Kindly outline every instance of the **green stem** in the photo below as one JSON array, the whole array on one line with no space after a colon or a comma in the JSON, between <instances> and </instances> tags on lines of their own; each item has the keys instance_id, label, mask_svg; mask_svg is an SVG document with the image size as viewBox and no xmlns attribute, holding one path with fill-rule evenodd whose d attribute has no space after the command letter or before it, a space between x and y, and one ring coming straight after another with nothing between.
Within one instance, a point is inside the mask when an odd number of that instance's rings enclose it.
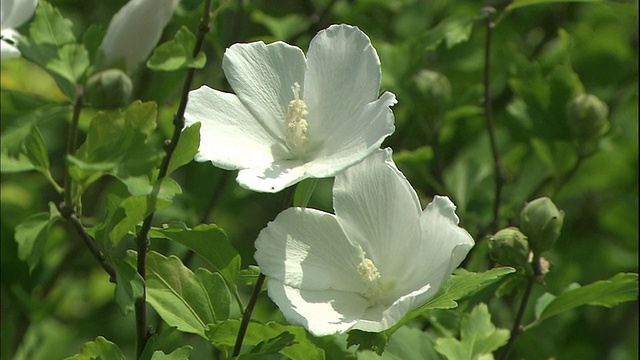
<instances>
[{"instance_id":1,"label":"green stem","mask_svg":"<svg viewBox=\"0 0 640 360\"><path fill-rule=\"evenodd\" d=\"M494 164L495 182L495 197L493 209L493 218L491 226L491 232L497 231L499 223L499 212L502 194L502 190L505 180L505 173L501 163L497 143L493 118L491 96L490 89L491 71L491 48L493 29L495 28L495 24L491 19L492 14L496 11L491 7L484 7L482 12L486 20L486 26L485 55L484 78L484 110L491 147L492 155Z\"/></svg>"},{"instance_id":2,"label":"green stem","mask_svg":"<svg viewBox=\"0 0 640 360\"><path fill-rule=\"evenodd\" d=\"M192 82L195 72L195 68L190 68L187 72L183 87L179 106L174 118L174 131L171 139L168 143L165 150L166 154L160 167L157 179L150 197L153 206L155 207L155 201L160 189L161 180L167 176L171 158L179 141L184 125L184 115L188 101L188 97ZM136 300L135 304L136 324L137 346L137 358L140 358L149 336L149 329L147 329L146 310L146 285L143 289L142 296ZM143 279L146 279L146 256L149 246L149 234L155 211L146 217L136 238L137 250L138 254L137 259L137 270ZM196 43L193 50L193 56L196 57L200 51L206 34L210 30L211 0L206 0L204 4L203 16L200 22L197 33Z\"/></svg>"},{"instance_id":3,"label":"green stem","mask_svg":"<svg viewBox=\"0 0 640 360\"><path fill-rule=\"evenodd\" d=\"M243 315L237 336L236 341L232 355L234 357L239 355L246 332L255 306L262 289L266 276L261 273L260 274L253 289L248 303ZM286 189L282 210L284 210L290 206L293 200L296 187L295 185Z\"/></svg>"}]
</instances>

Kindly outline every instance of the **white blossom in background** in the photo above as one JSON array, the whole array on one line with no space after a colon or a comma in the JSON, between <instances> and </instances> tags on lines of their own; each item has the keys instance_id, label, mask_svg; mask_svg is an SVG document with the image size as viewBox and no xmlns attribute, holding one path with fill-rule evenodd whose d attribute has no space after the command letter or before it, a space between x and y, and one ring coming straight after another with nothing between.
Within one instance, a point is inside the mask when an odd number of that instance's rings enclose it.
<instances>
[{"instance_id":1,"label":"white blossom in background","mask_svg":"<svg viewBox=\"0 0 640 360\"><path fill-rule=\"evenodd\" d=\"M465 257L475 243L467 231L457 225L459 220L454 211L456 206L446 197L438 196L422 211L416 192L392 161L390 149L380 150L336 177L333 189L333 200L335 215L310 208L289 208L281 213L261 231L256 242L255 258L262 272L269 277L268 294L281 310L288 321L303 326L316 337L358 329L371 332L380 332L393 326L406 314L427 302Z\"/></svg>"},{"instance_id":2,"label":"white blossom in background","mask_svg":"<svg viewBox=\"0 0 640 360\"><path fill-rule=\"evenodd\" d=\"M390 108L396 101L394 94L386 92L379 96L381 73L379 58L368 37L356 27L345 25L334 25L321 31L312 39L306 57L301 49L283 42L236 44L226 50L223 60L223 70L235 94L218 91L205 86L191 92L185 115L186 125L201 122L201 139L196 161L211 161L215 166L229 170L239 170L237 181L242 187L261 192L277 192L306 178L318 178L334 176L378 149L383 140L394 131L394 118Z\"/></svg>"},{"instance_id":3,"label":"white blossom in background","mask_svg":"<svg viewBox=\"0 0 640 360\"><path fill-rule=\"evenodd\" d=\"M1 28L0 41L1 46L0 50L1 58L4 59L19 57L20 53L17 47L18 39L20 35L15 29L30 19L33 15L38 2L37 0L2 0L0 3L1 7L0 24Z\"/></svg>"},{"instance_id":4,"label":"white blossom in background","mask_svg":"<svg viewBox=\"0 0 640 360\"><path fill-rule=\"evenodd\" d=\"M110 22L101 46L101 53L98 60L102 68L110 67L120 62L124 62L125 71L129 73L136 69L139 64L147 59L157 44L162 34L164 28L170 20L180 0L131 0L115 14Z\"/></svg>"}]
</instances>

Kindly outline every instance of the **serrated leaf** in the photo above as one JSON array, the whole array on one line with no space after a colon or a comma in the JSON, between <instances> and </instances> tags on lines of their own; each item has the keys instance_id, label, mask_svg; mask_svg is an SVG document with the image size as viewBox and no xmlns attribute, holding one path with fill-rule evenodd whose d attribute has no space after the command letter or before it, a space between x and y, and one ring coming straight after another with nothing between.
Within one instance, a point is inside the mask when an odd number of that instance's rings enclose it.
<instances>
[{"instance_id":1,"label":"serrated leaf","mask_svg":"<svg viewBox=\"0 0 640 360\"><path fill-rule=\"evenodd\" d=\"M152 251L147 254L147 301L169 326L174 326L180 331L197 334L206 338L206 332L208 325L228 317L230 302L229 292L221 276L201 268L193 272L182 264L181 260L174 256L165 257L161 254Z\"/></svg>"},{"instance_id":2,"label":"serrated leaf","mask_svg":"<svg viewBox=\"0 0 640 360\"><path fill-rule=\"evenodd\" d=\"M417 328L413 328L408 326L402 326L393 336L389 338L388 343L381 356L369 351L358 351L358 360L422 360L427 359L432 360L441 359L441 356L433 349L435 341L432 335Z\"/></svg>"},{"instance_id":3,"label":"serrated leaf","mask_svg":"<svg viewBox=\"0 0 640 360\"><path fill-rule=\"evenodd\" d=\"M477 16L462 15L454 15L443 20L434 27L425 32L411 43L417 44L426 50L431 50L436 48L442 41L446 42L447 48L450 48L469 39L471 33L473 22L476 20Z\"/></svg>"},{"instance_id":4,"label":"serrated leaf","mask_svg":"<svg viewBox=\"0 0 640 360\"><path fill-rule=\"evenodd\" d=\"M317 347L308 339L306 331L301 326L284 325L273 322L262 324L254 321L250 321L243 343L245 345L254 346L263 341L274 338L285 331L295 335L295 344L282 349L280 353L292 359L319 360L325 359L325 355L323 350ZM206 334L213 345L220 348L230 347L234 346L238 332L240 321L235 319L230 319L210 326Z\"/></svg>"},{"instance_id":5,"label":"serrated leaf","mask_svg":"<svg viewBox=\"0 0 640 360\"><path fill-rule=\"evenodd\" d=\"M182 132L179 140L173 153L168 166L167 175L171 174L175 170L180 167L187 164L193 160L198 150L200 142L200 129L201 123L197 123L185 128Z\"/></svg>"},{"instance_id":6,"label":"serrated leaf","mask_svg":"<svg viewBox=\"0 0 640 360\"><path fill-rule=\"evenodd\" d=\"M93 341L87 342L82 346L81 353L67 358L64 360L93 360L97 359L106 360L126 360L125 356L116 344L107 340L104 337L100 336Z\"/></svg>"},{"instance_id":7,"label":"serrated leaf","mask_svg":"<svg viewBox=\"0 0 640 360\"><path fill-rule=\"evenodd\" d=\"M162 149L150 142L150 134L156 126L156 104L152 102L144 103L136 101L123 111L119 110L100 113L92 119L85 142L79 148L75 156L67 156L67 162L72 178L77 182L80 193L93 182L105 175L109 174L121 179L149 174L159 163L163 155Z\"/></svg>"},{"instance_id":8,"label":"serrated leaf","mask_svg":"<svg viewBox=\"0 0 640 360\"><path fill-rule=\"evenodd\" d=\"M297 185L294 193L293 202L293 206L302 207L306 207L316 187L318 180L317 178L310 178L302 181Z\"/></svg>"},{"instance_id":9,"label":"serrated leaf","mask_svg":"<svg viewBox=\"0 0 640 360\"><path fill-rule=\"evenodd\" d=\"M36 43L43 44L50 44L59 46L76 41L73 33L73 25L71 21L63 17L59 11L50 4L43 1L36 7L34 18L30 25L30 36Z\"/></svg>"},{"instance_id":10,"label":"serrated leaf","mask_svg":"<svg viewBox=\"0 0 640 360\"><path fill-rule=\"evenodd\" d=\"M241 262L240 256L227 237L223 230L216 225L212 224L209 225L201 224L192 229L187 229L179 227L170 227L161 229L155 228L150 231L151 238L163 238L175 241L185 246L196 253L210 264L217 271L221 274L230 286L234 287L237 280Z\"/></svg>"},{"instance_id":11,"label":"serrated leaf","mask_svg":"<svg viewBox=\"0 0 640 360\"><path fill-rule=\"evenodd\" d=\"M489 355L507 342L510 336L510 332L505 329L497 329L493 324L486 304L479 304L469 314L465 314L461 321L460 336L460 340L452 337L446 338L440 338L436 340L435 350L443 355L450 360L473 360L478 359L484 355Z\"/></svg>"},{"instance_id":12,"label":"serrated leaf","mask_svg":"<svg viewBox=\"0 0 640 360\"><path fill-rule=\"evenodd\" d=\"M389 338L385 332L374 333L376 332L368 332L360 330L355 329L348 332L347 347L350 347L356 345L358 346L358 351L362 351L367 350L373 351L380 355L384 352L386 346Z\"/></svg>"},{"instance_id":13,"label":"serrated leaf","mask_svg":"<svg viewBox=\"0 0 640 360\"><path fill-rule=\"evenodd\" d=\"M398 323L385 332L389 335L410 320L431 309L448 309L457 307L457 301L467 297L500 280L506 275L515 272L515 269L508 267L499 267L480 273L469 272L463 269L458 269L441 287L435 297L420 307L410 312L401 319Z\"/></svg>"},{"instance_id":14,"label":"serrated leaf","mask_svg":"<svg viewBox=\"0 0 640 360\"><path fill-rule=\"evenodd\" d=\"M66 44L58 50L58 57L51 60L46 64L46 69L59 75L71 84L79 83L90 64L89 56L87 51L83 45L74 43L70 44Z\"/></svg>"},{"instance_id":15,"label":"serrated leaf","mask_svg":"<svg viewBox=\"0 0 640 360\"><path fill-rule=\"evenodd\" d=\"M122 314L126 315L133 311L135 300L143 296L145 282L135 268L125 261L119 259L115 259L113 261L116 273L115 301L120 308Z\"/></svg>"},{"instance_id":16,"label":"serrated leaf","mask_svg":"<svg viewBox=\"0 0 640 360\"><path fill-rule=\"evenodd\" d=\"M62 218L56 207L53 203L49 203L50 211L34 214L30 216L21 223L15 227L15 240L18 245L18 256L21 260L26 261L31 272L38 264L43 254L46 242L51 226L56 222Z\"/></svg>"},{"instance_id":17,"label":"serrated leaf","mask_svg":"<svg viewBox=\"0 0 640 360\"><path fill-rule=\"evenodd\" d=\"M594 305L607 307L609 308L617 305L622 302L638 300L638 275L634 273L619 273L610 279L598 281L585 286L572 288L566 291L547 302L546 306L540 305L540 309L536 306L537 321L541 321L550 317L583 305Z\"/></svg>"},{"instance_id":18,"label":"serrated leaf","mask_svg":"<svg viewBox=\"0 0 640 360\"><path fill-rule=\"evenodd\" d=\"M287 347L296 344L295 339L295 335L287 331L285 331L274 337L260 342L249 353L240 355L237 360L258 360L263 359L266 355L278 353Z\"/></svg>"},{"instance_id":19,"label":"serrated leaf","mask_svg":"<svg viewBox=\"0 0 640 360\"><path fill-rule=\"evenodd\" d=\"M199 69L205 66L206 60L205 54L201 51L195 58L192 56L196 43L196 37L183 25L178 31L172 40L166 42L155 48L150 58L147 62L147 67L153 70L160 71L173 71L186 68L194 68Z\"/></svg>"},{"instance_id":20,"label":"serrated leaf","mask_svg":"<svg viewBox=\"0 0 640 360\"><path fill-rule=\"evenodd\" d=\"M191 353L193 349L193 347L189 345L185 345L175 350L168 354L166 354L162 351L159 350L154 352L150 360L188 360Z\"/></svg>"}]
</instances>

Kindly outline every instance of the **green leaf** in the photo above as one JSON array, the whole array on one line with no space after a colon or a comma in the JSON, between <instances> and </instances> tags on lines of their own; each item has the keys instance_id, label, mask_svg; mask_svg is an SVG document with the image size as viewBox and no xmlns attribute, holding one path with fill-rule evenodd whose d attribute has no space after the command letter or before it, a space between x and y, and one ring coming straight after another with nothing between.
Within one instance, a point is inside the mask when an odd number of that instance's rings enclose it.
<instances>
[{"instance_id":1,"label":"green leaf","mask_svg":"<svg viewBox=\"0 0 640 360\"><path fill-rule=\"evenodd\" d=\"M93 341L87 342L82 346L81 353L67 358L64 360L93 360L97 359L104 360L125 360L126 358L117 345L107 340L104 337L100 336Z\"/></svg>"},{"instance_id":2,"label":"green leaf","mask_svg":"<svg viewBox=\"0 0 640 360\"><path fill-rule=\"evenodd\" d=\"M260 270L258 266L250 265L246 268L239 271L238 281L248 286L252 286L255 285L260 274ZM267 287L265 282L265 284L263 284L263 288Z\"/></svg>"},{"instance_id":3,"label":"green leaf","mask_svg":"<svg viewBox=\"0 0 640 360\"><path fill-rule=\"evenodd\" d=\"M70 44L66 44L58 50L58 57L51 60L46 64L46 69L59 75L71 84L79 83L90 64L89 56L87 51L83 45L74 43Z\"/></svg>"},{"instance_id":4,"label":"green leaf","mask_svg":"<svg viewBox=\"0 0 640 360\"><path fill-rule=\"evenodd\" d=\"M450 360L473 360L478 359L482 356L490 355L494 351L506 344L510 336L510 331L503 329L497 329L493 324L486 304L479 304L470 313L463 316L460 327L460 340L452 337L444 338L440 338L436 340L435 350L443 355Z\"/></svg>"},{"instance_id":5,"label":"green leaf","mask_svg":"<svg viewBox=\"0 0 640 360\"><path fill-rule=\"evenodd\" d=\"M91 24L84 33L82 37L82 43L85 47L89 56L89 59L95 59L98 49L99 49L103 39L106 32L106 29L102 26L98 24Z\"/></svg>"},{"instance_id":6,"label":"green leaf","mask_svg":"<svg viewBox=\"0 0 640 360\"><path fill-rule=\"evenodd\" d=\"M251 19L255 22L264 25L274 37L276 39L289 39L293 36L305 30L309 22L309 18L298 14L292 13L279 17L273 17L257 9L251 12Z\"/></svg>"},{"instance_id":7,"label":"green leaf","mask_svg":"<svg viewBox=\"0 0 640 360\"><path fill-rule=\"evenodd\" d=\"M135 268L125 261L118 259L114 259L116 277L115 300L124 316L134 310L134 306L135 300L143 296L145 282Z\"/></svg>"},{"instance_id":8,"label":"green leaf","mask_svg":"<svg viewBox=\"0 0 640 360\"><path fill-rule=\"evenodd\" d=\"M318 180L317 178L310 178L302 181L297 185L295 191L293 199L293 206L302 207L306 207L316 187Z\"/></svg>"},{"instance_id":9,"label":"green leaf","mask_svg":"<svg viewBox=\"0 0 640 360\"><path fill-rule=\"evenodd\" d=\"M420 44L419 46L426 50L433 50L444 40L448 49L460 43L466 41L470 38L473 22L476 20L477 16L464 15L454 15L443 20L434 27L430 29L411 41L414 44Z\"/></svg>"},{"instance_id":10,"label":"green leaf","mask_svg":"<svg viewBox=\"0 0 640 360\"><path fill-rule=\"evenodd\" d=\"M189 345L185 345L175 350L168 354L166 354L162 351L159 350L154 352L150 360L188 360L191 353L193 349L193 347Z\"/></svg>"},{"instance_id":11,"label":"green leaf","mask_svg":"<svg viewBox=\"0 0 640 360\"><path fill-rule=\"evenodd\" d=\"M509 12L515 9L528 6L542 4L554 4L574 2L585 2L594 3L603 2L603 0L515 0L506 7L505 11Z\"/></svg>"},{"instance_id":12,"label":"green leaf","mask_svg":"<svg viewBox=\"0 0 640 360\"><path fill-rule=\"evenodd\" d=\"M193 160L198 150L200 142L200 131L201 123L196 123L186 128L182 131L179 141L173 153L168 166L167 175L171 174L175 170L180 167L187 164Z\"/></svg>"},{"instance_id":13,"label":"green leaf","mask_svg":"<svg viewBox=\"0 0 640 360\"><path fill-rule=\"evenodd\" d=\"M257 360L264 359L265 355L273 354L277 353L289 346L295 344L295 335L287 331L285 331L274 337L263 341L257 344L248 354L244 354L238 357L239 360Z\"/></svg>"},{"instance_id":14,"label":"green leaf","mask_svg":"<svg viewBox=\"0 0 640 360\"><path fill-rule=\"evenodd\" d=\"M172 40L166 42L158 46L154 51L147 63L147 67L153 70L160 71L174 71L179 69L192 68L200 69L206 64L206 56L202 51L194 58L192 54L196 44L196 37L189 31L187 27L182 26L178 31Z\"/></svg>"},{"instance_id":15,"label":"green leaf","mask_svg":"<svg viewBox=\"0 0 640 360\"><path fill-rule=\"evenodd\" d=\"M148 174L159 164L164 153L158 146L151 143L149 135L156 127L156 104L152 102L144 103L138 101L133 103L125 111L117 110L99 113L91 121L85 142L79 148L75 156L67 156L67 162L72 178L77 182L80 195L92 183L104 175L110 174L120 179Z\"/></svg>"},{"instance_id":16,"label":"green leaf","mask_svg":"<svg viewBox=\"0 0 640 360\"><path fill-rule=\"evenodd\" d=\"M538 322L561 313L583 305L594 305L608 307L608 308L616 306L622 302L638 300L638 274L634 273L619 273L610 279L598 281L585 286L575 286L550 300L550 294L543 295L540 305L536 305L536 321Z\"/></svg>"},{"instance_id":17,"label":"green leaf","mask_svg":"<svg viewBox=\"0 0 640 360\"><path fill-rule=\"evenodd\" d=\"M282 349L280 353L292 359L319 360L325 359L325 355L323 350L317 347L308 339L306 331L301 326L284 325L273 322L262 324L257 322L251 321L247 329L243 344L245 345L254 346L263 341L275 338L284 332L288 332L294 335L296 343ZM240 323L240 321L235 319L225 320L214 325L210 326L207 336L213 345L220 348L230 347L234 346Z\"/></svg>"},{"instance_id":18,"label":"green leaf","mask_svg":"<svg viewBox=\"0 0 640 360\"><path fill-rule=\"evenodd\" d=\"M206 332L208 325L228 317L230 302L230 295L221 276L201 268L194 273L182 264L179 258L172 256L167 257L152 251L147 254L147 300L169 326L175 326L180 331L197 334L206 338Z\"/></svg>"},{"instance_id":19,"label":"green leaf","mask_svg":"<svg viewBox=\"0 0 640 360\"><path fill-rule=\"evenodd\" d=\"M51 226L56 222L62 218L56 207L53 203L49 203L50 211L31 215L15 228L15 240L18 245L18 256L21 260L26 261L29 266L31 272L38 264L43 254L46 242Z\"/></svg>"},{"instance_id":20,"label":"green leaf","mask_svg":"<svg viewBox=\"0 0 640 360\"><path fill-rule=\"evenodd\" d=\"M150 231L151 238L163 238L175 241L185 246L197 254L213 266L214 270L219 272L230 286L234 287L238 278L241 262L240 256L227 237L223 230L216 225L212 224L209 225L201 224L192 229L176 227L169 227L161 229L155 228Z\"/></svg>"},{"instance_id":21,"label":"green leaf","mask_svg":"<svg viewBox=\"0 0 640 360\"><path fill-rule=\"evenodd\" d=\"M368 351L358 351L358 360L412 360L439 359L442 357L433 349L435 341L432 335L417 328L413 328L408 326L402 326L393 336L388 339L388 343L381 355Z\"/></svg>"},{"instance_id":22,"label":"green leaf","mask_svg":"<svg viewBox=\"0 0 640 360\"><path fill-rule=\"evenodd\" d=\"M49 173L49 160L45 144L41 134L37 127L35 125L31 127L29 135L25 140L24 145L25 154L35 169L43 173Z\"/></svg>"},{"instance_id":23,"label":"green leaf","mask_svg":"<svg viewBox=\"0 0 640 360\"><path fill-rule=\"evenodd\" d=\"M60 12L49 3L42 1L38 5L35 11L34 18L30 25L30 36L36 43L43 44L50 44L59 46L76 41L73 33L73 25L71 21L63 17Z\"/></svg>"},{"instance_id":24,"label":"green leaf","mask_svg":"<svg viewBox=\"0 0 640 360\"><path fill-rule=\"evenodd\" d=\"M367 350L373 351L379 355L382 355L388 342L389 336L384 332L377 333L364 331L355 329L348 332L347 347L350 347L356 345L358 346L358 351L362 351Z\"/></svg>"},{"instance_id":25,"label":"green leaf","mask_svg":"<svg viewBox=\"0 0 640 360\"><path fill-rule=\"evenodd\" d=\"M134 230L136 225L143 221L148 215L157 210L162 209L170 205L174 196L182 192L180 187L173 179L166 177L160 181L159 189L156 193L154 186L144 177L139 177L135 178L128 178L121 183L115 184L113 189L107 194L107 214L105 220L100 225L95 228L95 233L96 239L102 241L103 246L114 245L118 243L125 235ZM126 189L122 186L126 184Z\"/></svg>"},{"instance_id":26,"label":"green leaf","mask_svg":"<svg viewBox=\"0 0 640 360\"><path fill-rule=\"evenodd\" d=\"M395 325L385 332L389 335L410 320L431 309L448 309L458 307L457 301L470 296L493 284L497 281L502 280L505 275L515 272L515 269L508 267L498 267L482 273L477 273L469 272L461 268L456 271L442 286L434 298L433 298L425 304L407 314Z\"/></svg>"}]
</instances>

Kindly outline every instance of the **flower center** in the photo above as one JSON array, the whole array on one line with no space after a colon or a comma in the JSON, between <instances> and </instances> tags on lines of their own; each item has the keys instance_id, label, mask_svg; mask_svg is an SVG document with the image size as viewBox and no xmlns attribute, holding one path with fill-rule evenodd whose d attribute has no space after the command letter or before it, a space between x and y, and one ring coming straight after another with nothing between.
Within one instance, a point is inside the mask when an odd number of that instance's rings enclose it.
<instances>
[{"instance_id":1,"label":"flower center","mask_svg":"<svg viewBox=\"0 0 640 360\"><path fill-rule=\"evenodd\" d=\"M379 303L383 294L383 285L381 280L381 276L378 270L373 261L368 258L364 258L361 263L357 266L357 270L364 285L365 285L366 289L364 296L368 299L373 303Z\"/></svg>"},{"instance_id":2,"label":"flower center","mask_svg":"<svg viewBox=\"0 0 640 360\"><path fill-rule=\"evenodd\" d=\"M303 100L300 99L300 86L296 81L291 88L295 97L289 104L285 121L285 130L287 143L291 150L298 154L302 152L302 149L307 140L307 128L308 124L305 118L308 114L307 107Z\"/></svg>"}]
</instances>

